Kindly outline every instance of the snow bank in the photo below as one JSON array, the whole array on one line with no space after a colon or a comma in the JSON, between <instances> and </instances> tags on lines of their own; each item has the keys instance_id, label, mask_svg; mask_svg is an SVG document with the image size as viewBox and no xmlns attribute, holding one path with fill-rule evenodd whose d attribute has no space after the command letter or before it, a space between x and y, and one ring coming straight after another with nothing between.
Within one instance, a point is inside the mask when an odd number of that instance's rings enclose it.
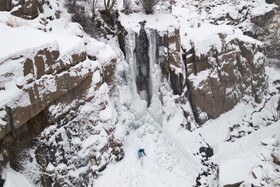
<instances>
[{"instance_id":1,"label":"snow bank","mask_svg":"<svg viewBox=\"0 0 280 187\"><path fill-rule=\"evenodd\" d=\"M45 48L50 48L53 50L59 50L62 57L67 54L72 53L74 49L84 51L84 46L83 41L81 38L68 34L54 34L48 33L38 30L27 27L20 27L12 28L0 23L0 35L5 37L1 37L0 54L0 61L4 61L6 59L10 57L18 55L22 55L30 58L34 55L34 51Z\"/></svg>"},{"instance_id":2,"label":"snow bank","mask_svg":"<svg viewBox=\"0 0 280 187\"><path fill-rule=\"evenodd\" d=\"M234 184L242 182L248 177L251 171L252 166L256 165L258 163L256 159L246 157L244 158L235 158L221 162L219 165L219 178L221 186L228 184Z\"/></svg>"},{"instance_id":3,"label":"snow bank","mask_svg":"<svg viewBox=\"0 0 280 187\"><path fill-rule=\"evenodd\" d=\"M203 128L195 130L194 133L201 134L204 138L214 149L214 155L212 161L218 164L219 170L219 178L221 186L222 185L240 183L240 182L247 181L252 177L251 173L252 169L262 164L262 158L269 158L272 151L272 146L276 145L280 138L279 121L269 126L260 128L259 130L241 138L240 138L233 142L229 141L230 129L233 124L241 124L246 117L253 113L255 109L251 106L244 103L240 103L232 110L222 115L217 119L206 122ZM264 113L259 113L260 116L266 116L265 110ZM264 141L267 146L264 146Z\"/></svg>"},{"instance_id":4,"label":"snow bank","mask_svg":"<svg viewBox=\"0 0 280 187\"><path fill-rule=\"evenodd\" d=\"M33 187L33 185L21 174L12 169L10 166L7 166L7 167L3 169L3 174L2 174L4 181L5 179L4 187L17 187L21 186L28 187Z\"/></svg>"},{"instance_id":5,"label":"snow bank","mask_svg":"<svg viewBox=\"0 0 280 187\"><path fill-rule=\"evenodd\" d=\"M25 55L29 57L28 53L32 53L32 50L37 49L47 48L50 47L54 49L58 48L58 46L54 37L41 31L26 27L22 27L14 28L8 27L1 23L0 24L0 32L1 38L0 53L0 62L10 57L17 55Z\"/></svg>"},{"instance_id":6,"label":"snow bank","mask_svg":"<svg viewBox=\"0 0 280 187\"><path fill-rule=\"evenodd\" d=\"M179 25L178 21L170 14L160 13L156 13L152 15L148 15L143 13L137 13L126 15L122 13L120 13L120 15L119 19L122 24L125 28L129 28L129 30L132 30L138 33L140 29L140 25L139 22L146 21L146 27L149 28L155 29L159 31L165 31L170 27L176 27L176 29Z\"/></svg>"},{"instance_id":7,"label":"snow bank","mask_svg":"<svg viewBox=\"0 0 280 187\"><path fill-rule=\"evenodd\" d=\"M88 55L92 57L94 57L99 61L101 65L108 63L110 63L113 58L116 58L116 54L114 50L110 46L105 44L105 43L98 41L92 38L87 41L88 42L86 46L86 50Z\"/></svg>"},{"instance_id":8,"label":"snow bank","mask_svg":"<svg viewBox=\"0 0 280 187\"><path fill-rule=\"evenodd\" d=\"M189 46L183 46L188 44L189 43L185 41L190 39L193 43L195 47L195 51L197 56L199 56L202 54L207 54L212 47L215 47L220 53L222 46L222 42L218 34L220 33L228 35L234 33L234 30L232 26L222 25L220 26L208 24L205 24L200 27L195 28L189 27L185 27L181 30L181 34L183 47L189 49Z\"/></svg>"},{"instance_id":9,"label":"snow bank","mask_svg":"<svg viewBox=\"0 0 280 187\"><path fill-rule=\"evenodd\" d=\"M279 128L280 122L274 124L263 128L258 131L243 138L239 139L233 143L225 142L219 145L216 153L213 159L218 163L220 171L219 174L220 184L222 185L229 184L233 184L248 180L250 178L252 169L257 166L261 164L263 158L267 158L271 155L272 149L263 145L262 142L267 140L271 140L277 138L279 141L280 137L280 132ZM276 138L271 138L273 136Z\"/></svg>"}]
</instances>

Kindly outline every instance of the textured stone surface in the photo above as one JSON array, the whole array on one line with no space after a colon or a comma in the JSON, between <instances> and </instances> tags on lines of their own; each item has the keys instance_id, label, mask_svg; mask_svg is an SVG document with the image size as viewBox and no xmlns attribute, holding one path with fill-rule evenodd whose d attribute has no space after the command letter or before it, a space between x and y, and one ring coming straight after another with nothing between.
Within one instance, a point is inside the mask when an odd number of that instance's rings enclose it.
<instances>
[{"instance_id":1,"label":"textured stone surface","mask_svg":"<svg viewBox=\"0 0 280 187\"><path fill-rule=\"evenodd\" d=\"M12 10L11 14L15 16L24 18L25 19L32 19L38 16L39 13L43 11L43 8L44 0L14 0L16 1L8 0L1 0L0 3L0 11L10 11Z\"/></svg>"},{"instance_id":2,"label":"textured stone surface","mask_svg":"<svg viewBox=\"0 0 280 187\"><path fill-rule=\"evenodd\" d=\"M117 63L117 59L113 58L112 60L111 58L111 61L107 63L102 66L102 72L104 73L102 73L104 81L110 86L113 86L115 82L115 72Z\"/></svg>"},{"instance_id":3,"label":"textured stone surface","mask_svg":"<svg viewBox=\"0 0 280 187\"><path fill-rule=\"evenodd\" d=\"M26 58L22 57L24 82L17 84L17 86L21 91L23 93L16 97L7 104L5 109L7 114L6 119L8 125L6 125L1 133L0 139L10 132L21 127L22 125L45 109L48 105L72 90L82 84L89 85L90 83L83 80L89 79L92 75L91 69L82 65L86 59L86 52L75 52L66 56L66 57L59 58L59 51L48 48L44 49L39 49L35 54L33 58ZM13 76L13 72L10 72L11 76ZM75 96L80 95L76 93Z\"/></svg>"},{"instance_id":4,"label":"textured stone surface","mask_svg":"<svg viewBox=\"0 0 280 187\"><path fill-rule=\"evenodd\" d=\"M15 67L0 73L0 89L6 89L6 93L10 93L5 83L12 83L17 93L0 107L1 114L0 137L0 152L3 156L3 161L0 162L0 167L9 162L12 168L23 173L27 173L31 176L34 183L39 186L64 186L67 179L67 186L91 186L90 181L106 168L108 163L115 160L120 161L124 156L121 142L114 137L116 121L115 117L103 119L100 115L101 111L106 109L111 110L114 106L108 106L110 102L110 89L115 83L115 72L117 60L115 53L105 43L103 48L96 47L97 55L104 51L106 56L100 55L94 60L88 60L88 52L81 43L70 46L71 50L63 54L58 50L57 43L54 42L46 46L42 45L37 48L32 48L30 53L19 51L16 56L7 57L1 65L14 63ZM103 140L101 142L90 141L90 146L82 147L80 142L93 139ZM77 176L72 175L72 165L77 169ZM33 165L32 169L22 166ZM105 52L110 51L110 55Z\"/></svg>"},{"instance_id":5,"label":"textured stone surface","mask_svg":"<svg viewBox=\"0 0 280 187\"><path fill-rule=\"evenodd\" d=\"M280 25L279 21L280 17L280 8L278 7L277 7L263 15L257 16L251 18L251 22L255 24L255 25L252 29L251 33L256 33L255 36L256 38L264 43L266 47L267 56L270 58L280 59L280 43L278 38L280 37ZM279 0L278 0L274 2L279 5Z\"/></svg>"},{"instance_id":6,"label":"textured stone surface","mask_svg":"<svg viewBox=\"0 0 280 187\"><path fill-rule=\"evenodd\" d=\"M163 47L167 50L167 54L165 54L165 59L163 63L162 64L163 72L170 80L171 86L173 90L174 94L181 94L183 89L184 80L183 78L181 68L182 70L182 63L180 53L181 48L180 33L180 29L171 27L164 35L161 42L159 42L163 45L159 47Z\"/></svg>"},{"instance_id":7,"label":"textured stone surface","mask_svg":"<svg viewBox=\"0 0 280 187\"><path fill-rule=\"evenodd\" d=\"M196 56L194 49L189 50L186 54L187 79L188 83L192 106L198 123L202 124L209 119L215 119L221 114L231 109L242 99L244 95L250 95L259 103L265 88L265 80L264 67L265 57L263 53L262 47L254 43L243 42L237 39L234 39L227 43L223 42L222 52L218 52L214 47L209 51L207 55ZM224 36L220 35L222 41Z\"/></svg>"},{"instance_id":8,"label":"textured stone surface","mask_svg":"<svg viewBox=\"0 0 280 187\"><path fill-rule=\"evenodd\" d=\"M180 37L180 29L175 27L171 27L166 30L157 31L156 29L146 28L149 40L149 47L145 46L149 51L150 63L160 63L163 77L169 82L174 94L181 95L185 89L184 95L190 102L196 120L199 124L203 124L207 119L214 119L218 117L223 113L232 109L236 104L242 100L245 95L250 97L258 103L260 103L266 88L266 85L264 65L266 60L264 46L259 43L254 39L244 36L245 39L238 39L238 35L231 33L228 38L228 34L216 33L220 47L218 48L214 45L208 49L205 53L197 53L195 43L190 42L190 46L187 50L181 47L181 41L186 39ZM144 72L136 76L148 79ZM137 68L143 70L147 70L147 68L137 64ZM143 80L141 86L150 84L148 80L145 84ZM142 41L136 40L136 52L137 46ZM139 57L144 58L145 55L139 55ZM181 51L185 53L181 56ZM157 50L153 49L155 45ZM197 48L203 48L201 45Z\"/></svg>"}]
</instances>

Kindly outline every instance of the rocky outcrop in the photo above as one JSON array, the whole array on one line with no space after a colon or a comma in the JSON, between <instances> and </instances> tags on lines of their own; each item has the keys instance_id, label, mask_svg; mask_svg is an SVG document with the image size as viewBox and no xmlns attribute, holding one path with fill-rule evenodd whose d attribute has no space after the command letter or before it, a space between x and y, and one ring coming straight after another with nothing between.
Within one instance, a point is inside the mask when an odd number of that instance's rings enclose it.
<instances>
[{"instance_id":1,"label":"rocky outcrop","mask_svg":"<svg viewBox=\"0 0 280 187\"><path fill-rule=\"evenodd\" d=\"M278 39L280 36L280 25L278 19L279 21L280 15L280 8L278 7L277 7L263 15L256 16L251 18L251 22L254 23L254 26L251 32L251 33L255 33L255 37L259 40L263 42L264 42L266 49L268 58L280 59L280 52L279 54L280 48L280 44ZM278 5L279 5L279 1L278 0Z\"/></svg>"},{"instance_id":2,"label":"rocky outcrop","mask_svg":"<svg viewBox=\"0 0 280 187\"><path fill-rule=\"evenodd\" d=\"M185 81L183 75L183 70L182 72L183 67L180 53L181 49L180 31L179 28L173 27L169 27L167 32L161 37L160 46L161 50L162 48L161 55L163 55L159 58L163 59L161 63L162 67L162 71L165 76L170 80L171 86L173 90L174 94L180 95L182 93Z\"/></svg>"},{"instance_id":3,"label":"rocky outcrop","mask_svg":"<svg viewBox=\"0 0 280 187\"><path fill-rule=\"evenodd\" d=\"M147 46L148 41L145 42L145 49L148 48L145 54L137 55L138 48L143 41L135 40L137 44L128 47L135 49L132 51L126 51L130 63L134 63L132 58L136 58L137 73L135 73L136 79L136 83L138 90L138 94L142 97L139 90L144 90L151 88L152 75L150 74L153 64L160 64L163 77L169 82L174 94L181 95L189 100L197 123L202 124L209 119L214 119L220 116L221 114L230 110L246 95L252 98L255 102L260 103L266 87L264 64L266 59L263 45L250 37L244 36L240 30L233 30L232 27L223 28L225 33L217 31L219 26L212 26L215 32L206 37L206 41L189 38L189 33L185 33L181 39L182 34L179 29L174 26L160 31L155 29L146 27L145 31L148 35L149 45ZM149 61L149 67L147 62L140 64L138 59ZM200 33L207 32L207 29L198 31ZM141 27L140 33L144 31L144 27ZM147 81L139 82L140 78ZM148 52L149 56L146 58ZM189 41L188 45L186 41Z\"/></svg>"},{"instance_id":4,"label":"rocky outcrop","mask_svg":"<svg viewBox=\"0 0 280 187\"><path fill-rule=\"evenodd\" d=\"M109 46L92 39L85 45L82 39L74 36L65 36L50 34L32 29L7 28L12 37L20 31L22 35L18 42L30 41L29 45L23 45L14 50L12 46L6 50L0 60L0 66L2 70L0 74L0 90L2 95L0 109L0 154L3 158L0 162L0 168L9 162L12 168L22 172L34 172L31 179L39 181L38 185L46 186L57 185L63 186L65 184L63 178L67 179L72 186L82 186L103 170L110 161L123 159L123 152L120 142L114 137L115 119L106 115L113 112L113 108L109 103L110 86L114 86L114 77L117 60L115 53ZM71 168L74 164L76 168L82 168L76 177L71 176ZM22 167L23 162L28 165L32 165L33 169ZM88 141L89 144L81 145L80 141ZM29 157L30 153L36 157ZM83 178L82 183L79 178Z\"/></svg>"},{"instance_id":5,"label":"rocky outcrop","mask_svg":"<svg viewBox=\"0 0 280 187\"><path fill-rule=\"evenodd\" d=\"M219 35L222 45L221 50L213 47L205 54L199 55L195 54L196 48L195 44L186 54L187 79L192 106L198 123L202 124L209 119L215 119L221 114L231 109L246 95L252 96L257 103L261 102L262 95L266 86L265 81L265 75L264 68L265 56L262 47L258 44L249 40L247 41L242 41L241 39L235 38L228 40L226 35L220 34Z\"/></svg>"},{"instance_id":6,"label":"rocky outcrop","mask_svg":"<svg viewBox=\"0 0 280 187\"><path fill-rule=\"evenodd\" d=\"M15 1L9 0L2 0L0 3L0 11L11 11L11 14L15 16L24 18L25 19L33 19L38 16L39 13L43 11L43 8L44 0L13 0Z\"/></svg>"},{"instance_id":7,"label":"rocky outcrop","mask_svg":"<svg viewBox=\"0 0 280 187\"><path fill-rule=\"evenodd\" d=\"M0 139L4 138L9 132L19 128L24 124L43 110L51 103L76 87L83 83L83 81L89 77L92 73L90 68L85 66L83 62L86 60L86 52L75 53L59 58L59 51L46 48L37 50L32 58L21 56L17 59L23 63L23 81L17 83L20 94L6 104L2 110L5 109L6 113L7 124L4 126L6 130L1 130L1 134ZM11 57L1 65L11 63L15 57ZM3 72L6 74L10 72Z\"/></svg>"}]
</instances>

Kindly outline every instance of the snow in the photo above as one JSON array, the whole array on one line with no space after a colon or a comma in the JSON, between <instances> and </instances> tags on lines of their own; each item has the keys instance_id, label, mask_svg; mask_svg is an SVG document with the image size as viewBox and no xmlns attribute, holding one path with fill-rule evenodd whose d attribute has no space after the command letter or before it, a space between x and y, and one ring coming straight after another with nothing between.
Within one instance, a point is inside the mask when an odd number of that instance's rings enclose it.
<instances>
[{"instance_id":1,"label":"snow","mask_svg":"<svg viewBox=\"0 0 280 187\"><path fill-rule=\"evenodd\" d=\"M140 28L140 26L139 22L146 21L146 22L145 26L149 28L156 29L159 31L163 31L168 29L170 27L179 27L178 22L172 15L164 13L158 13L151 15L147 15L143 13L136 13L128 15L126 15L122 13L120 13L120 15L119 19L122 24L125 28L129 28L129 29L134 31L139 32Z\"/></svg>"},{"instance_id":2,"label":"snow","mask_svg":"<svg viewBox=\"0 0 280 187\"><path fill-rule=\"evenodd\" d=\"M9 166L8 166L2 171L3 175L2 175L5 180L4 187L17 187L21 186L28 187L34 187L30 183L23 175L18 172L17 172L14 170Z\"/></svg>"},{"instance_id":3,"label":"snow","mask_svg":"<svg viewBox=\"0 0 280 187\"><path fill-rule=\"evenodd\" d=\"M107 106L106 107L105 109L100 111L99 115L100 119L105 121L108 120L112 119L113 115L113 109L111 107Z\"/></svg>"},{"instance_id":4,"label":"snow","mask_svg":"<svg viewBox=\"0 0 280 187\"><path fill-rule=\"evenodd\" d=\"M209 77L211 72L209 71L211 70L205 70L200 72L196 75L192 74L189 76L189 80L191 80L194 87L197 88L199 87L201 83Z\"/></svg>"},{"instance_id":5,"label":"snow","mask_svg":"<svg viewBox=\"0 0 280 187\"><path fill-rule=\"evenodd\" d=\"M251 170L261 164L262 155L270 155L271 151L270 147L263 146L263 141L267 145L272 145L277 146L276 142L279 141L280 135L279 122L273 124L267 127L264 127L260 130L244 137L236 140L235 142L231 142L227 141L229 138L229 128L233 124L240 124L245 117L246 120L246 116L253 111L253 109L244 104L240 103L232 110L222 115L215 120L208 121L204 127L196 130L195 133L201 133L203 137L214 149L214 157L211 159L216 163L218 163L219 169L219 179L221 185L229 184L233 184L245 181L248 181L251 175Z\"/></svg>"},{"instance_id":6,"label":"snow","mask_svg":"<svg viewBox=\"0 0 280 187\"><path fill-rule=\"evenodd\" d=\"M84 51L85 51L85 47L82 39L78 37L68 34L51 34L49 35L53 36L58 44L59 48L60 56L64 56L66 54L70 54L74 52L78 53L78 54ZM72 50L76 50L79 49L79 51L74 51Z\"/></svg>"},{"instance_id":7,"label":"snow","mask_svg":"<svg viewBox=\"0 0 280 187\"><path fill-rule=\"evenodd\" d=\"M101 177L95 182L96 186L124 186L122 187L138 186L193 186L194 176L189 174L183 169L189 166L188 164L180 163L180 161L176 159L174 151L176 150L175 146L165 137L160 135L159 140L155 139L152 134L147 134L140 138L139 138L135 132L127 137L126 143L124 145L126 155L124 159L116 164L111 165L103 172ZM143 148L144 146L147 157L143 157L143 160L138 160L137 152L139 148ZM181 155L180 160L184 160L184 155ZM110 176L110 181L106 178ZM152 127L150 130L154 131Z\"/></svg>"},{"instance_id":8,"label":"snow","mask_svg":"<svg viewBox=\"0 0 280 187\"><path fill-rule=\"evenodd\" d=\"M256 165L257 163L251 160L253 159L249 158L245 158L247 157L243 158L232 159L222 162L219 166L219 170L221 174L219 176L220 183L221 185L232 184L240 183L244 181L244 176L248 176L250 174L251 168L252 167L243 167L246 166Z\"/></svg>"},{"instance_id":9,"label":"snow","mask_svg":"<svg viewBox=\"0 0 280 187\"><path fill-rule=\"evenodd\" d=\"M105 43L98 41L92 38L87 41L88 42L86 46L86 50L88 55L94 57L99 61L101 65L106 64L111 62L111 60L116 58L116 54L114 50L110 46L105 44Z\"/></svg>"},{"instance_id":10,"label":"snow","mask_svg":"<svg viewBox=\"0 0 280 187\"><path fill-rule=\"evenodd\" d=\"M226 34L228 35L233 33L233 29L232 26L223 25L215 26L217 25L205 24L200 27L197 28L185 27L181 30L181 35L185 35L185 37L190 38L190 40L194 43L196 55L199 56L205 54L207 54L212 47L215 47L220 53L222 46L222 42L218 34L220 33L222 34Z\"/></svg>"},{"instance_id":11,"label":"snow","mask_svg":"<svg viewBox=\"0 0 280 187\"><path fill-rule=\"evenodd\" d=\"M42 31L41 31L26 27L10 28L1 23L0 24L0 36L6 36L1 38L0 52L1 50L0 57L0 61L3 61L10 57L18 55L25 54L32 51L32 49L44 48L51 47L56 48L56 42L54 38L47 34L46 34Z\"/></svg>"},{"instance_id":12,"label":"snow","mask_svg":"<svg viewBox=\"0 0 280 187\"><path fill-rule=\"evenodd\" d=\"M270 138L266 138L261 141L262 144L265 145L272 145L277 146L278 144L278 143L277 139L276 139L272 137L268 137Z\"/></svg>"},{"instance_id":13,"label":"snow","mask_svg":"<svg viewBox=\"0 0 280 187\"><path fill-rule=\"evenodd\" d=\"M252 169L253 168L261 164L261 155L269 155L268 149L261 144L263 138L270 136L273 134L277 135L278 140L280 137L279 122L264 128L262 130L247 136L242 139L236 141L236 143L231 143L225 142L219 145L216 154L213 159L219 163L220 173L219 178L221 184L233 184L241 182L248 178Z\"/></svg>"}]
</instances>

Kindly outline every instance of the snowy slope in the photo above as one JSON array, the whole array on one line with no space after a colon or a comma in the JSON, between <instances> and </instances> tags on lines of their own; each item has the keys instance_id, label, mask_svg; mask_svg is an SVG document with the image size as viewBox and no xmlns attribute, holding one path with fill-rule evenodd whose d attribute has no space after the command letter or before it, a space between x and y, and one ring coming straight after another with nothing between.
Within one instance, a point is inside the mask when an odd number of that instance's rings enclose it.
<instances>
[{"instance_id":1,"label":"snowy slope","mask_svg":"<svg viewBox=\"0 0 280 187\"><path fill-rule=\"evenodd\" d=\"M4 180L6 180L4 187L20 187L18 186L32 187L33 185L22 175L14 170L10 167L8 165L8 167L4 169L5 170L1 172L5 174L2 174Z\"/></svg>"},{"instance_id":2,"label":"snowy slope","mask_svg":"<svg viewBox=\"0 0 280 187\"><path fill-rule=\"evenodd\" d=\"M252 183L256 185L266 185L277 186L277 183L264 182L264 175L271 175L273 181L280 176L279 172L271 170L261 170L260 175L256 180L251 173L260 167L276 167L271 161L271 154L278 144L273 142L280 142L280 133L279 122L274 122L270 120L273 116L269 109L270 102L274 103L275 99L269 99L264 108L258 114L253 112L259 109L245 102L239 104L232 110L222 115L217 119L209 121L202 127L190 133L180 126L181 120L180 114L176 114L161 125L154 126L154 122L142 125L128 134L124 141L125 158L120 162L109 165L96 182L96 186L159 186L196 186L196 178L200 171L203 167L200 162L201 157L197 153L200 146L205 146L205 140L214 150L214 155L210 160L218 165L219 171L219 185L234 184L245 181L246 184ZM256 130L245 125L240 127L239 131L244 131L246 134L238 138L233 141L229 141L230 136L235 134L229 130L236 124L244 123L251 118L253 118L253 123L261 123L260 128ZM147 156L142 159L138 159L137 152L139 148L145 148ZM267 72L270 77L279 78L274 72L271 74L272 69L268 68ZM209 183L205 186L217 186L217 184L203 179ZM146 116L148 116L157 111L150 111ZM261 142L272 142L266 146ZM263 108L261 103L259 108ZM269 122L269 126L265 125ZM278 93L277 98L280 98ZM125 132L125 129L120 130Z\"/></svg>"}]
</instances>

